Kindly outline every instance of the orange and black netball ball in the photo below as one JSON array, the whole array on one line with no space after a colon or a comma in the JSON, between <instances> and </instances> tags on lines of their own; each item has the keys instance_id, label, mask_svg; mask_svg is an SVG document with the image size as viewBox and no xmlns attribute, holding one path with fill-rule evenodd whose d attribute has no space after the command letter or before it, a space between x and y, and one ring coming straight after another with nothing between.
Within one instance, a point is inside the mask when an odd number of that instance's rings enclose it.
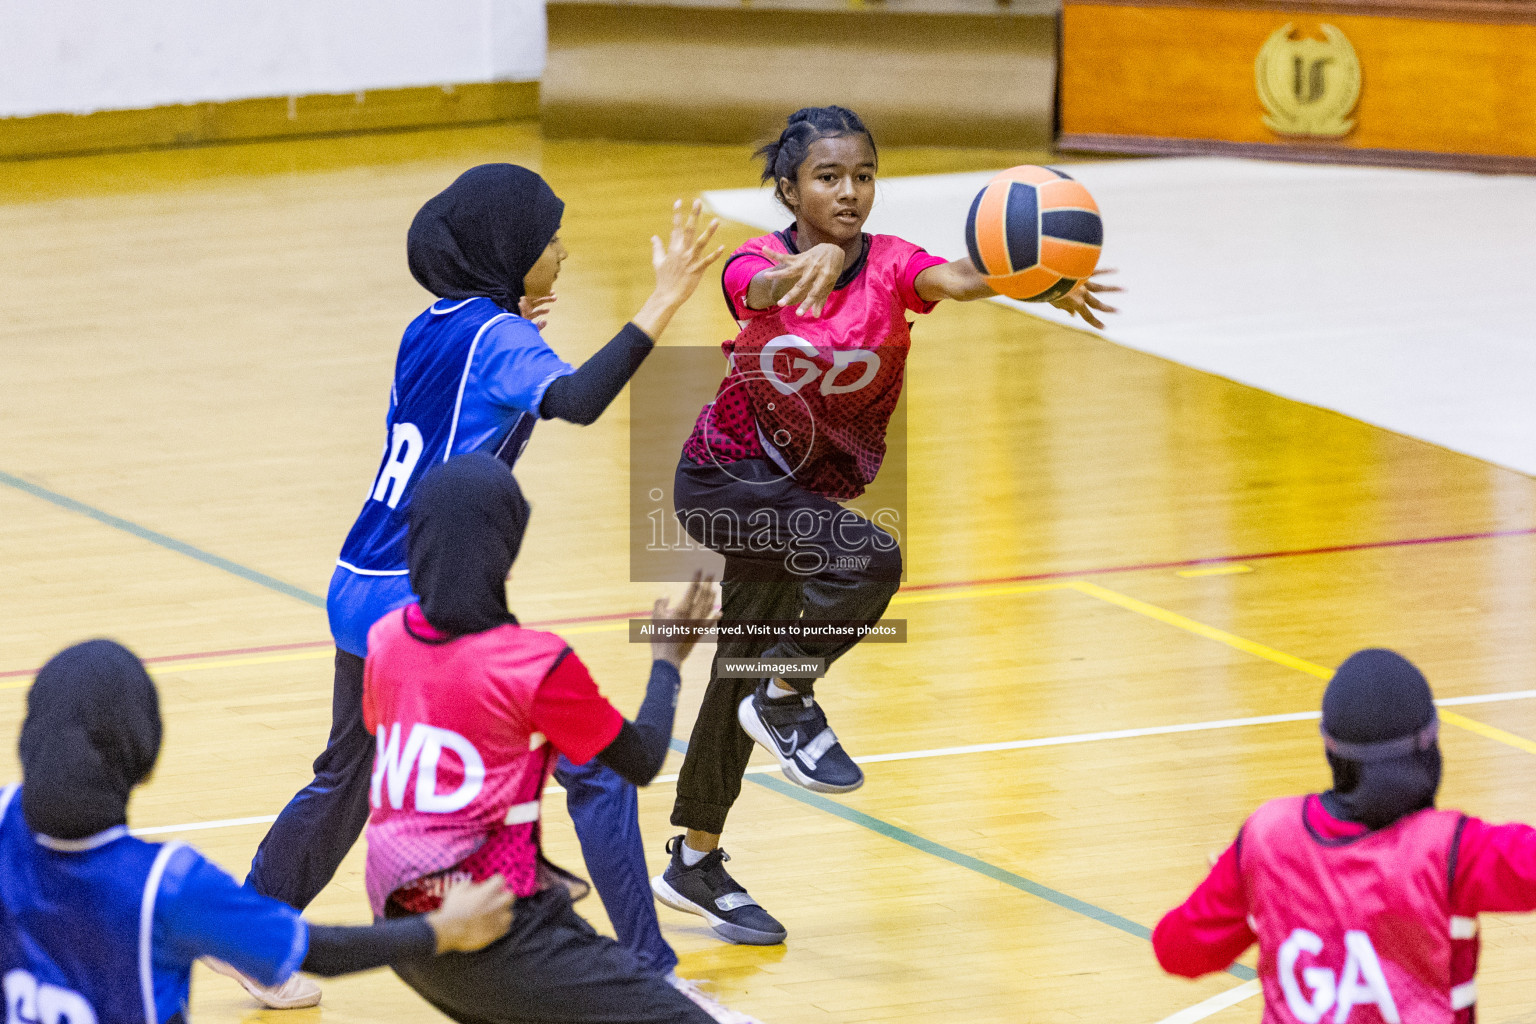
<instances>
[{"instance_id":1,"label":"orange and black netball ball","mask_svg":"<svg viewBox=\"0 0 1536 1024\"><path fill-rule=\"evenodd\" d=\"M1065 294L1096 268L1102 246L1102 222L1097 205L1085 187L1062 172L1050 168L1026 165L999 172L976 196L971 206L964 231L971 261L997 293L1021 300L1049 301Z\"/></svg>"}]
</instances>

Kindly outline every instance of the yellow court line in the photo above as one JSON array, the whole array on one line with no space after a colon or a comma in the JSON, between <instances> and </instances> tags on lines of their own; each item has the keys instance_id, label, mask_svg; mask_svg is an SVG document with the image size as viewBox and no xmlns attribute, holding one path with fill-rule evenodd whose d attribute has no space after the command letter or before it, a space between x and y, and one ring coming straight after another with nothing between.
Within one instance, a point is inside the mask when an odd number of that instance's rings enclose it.
<instances>
[{"instance_id":1,"label":"yellow court line","mask_svg":"<svg viewBox=\"0 0 1536 1024\"><path fill-rule=\"evenodd\" d=\"M1536 755L1536 742L1460 714L1441 709L1439 715L1443 721L1497 742Z\"/></svg>"},{"instance_id":2,"label":"yellow court line","mask_svg":"<svg viewBox=\"0 0 1536 1024\"><path fill-rule=\"evenodd\" d=\"M1072 589L1243 652L1321 679L1329 679L1333 674L1331 670L1273 648L1216 628L1163 608L1142 601L1087 581L1077 580L1066 584ZM1443 721L1483 737L1524 752L1536 754L1536 742L1454 712L1442 710L1438 713Z\"/></svg>"},{"instance_id":3,"label":"yellow court line","mask_svg":"<svg viewBox=\"0 0 1536 1024\"><path fill-rule=\"evenodd\" d=\"M899 593L890 601L891 605L908 605L952 600L1022 595L1071 588L1071 584L1063 582L1038 584L998 585L979 585L934 591Z\"/></svg>"},{"instance_id":4,"label":"yellow court line","mask_svg":"<svg viewBox=\"0 0 1536 1024\"><path fill-rule=\"evenodd\" d=\"M1228 564L1213 567L1197 568L1177 571L1176 575L1185 578L1200 578L1250 573L1254 571L1252 567L1244 564Z\"/></svg>"},{"instance_id":5,"label":"yellow court line","mask_svg":"<svg viewBox=\"0 0 1536 1024\"><path fill-rule=\"evenodd\" d=\"M1066 584L1073 590L1249 654L1318 678L1327 679L1334 673L1330 670L1260 643L1255 642L1149 603L1087 581L1075 580Z\"/></svg>"}]
</instances>

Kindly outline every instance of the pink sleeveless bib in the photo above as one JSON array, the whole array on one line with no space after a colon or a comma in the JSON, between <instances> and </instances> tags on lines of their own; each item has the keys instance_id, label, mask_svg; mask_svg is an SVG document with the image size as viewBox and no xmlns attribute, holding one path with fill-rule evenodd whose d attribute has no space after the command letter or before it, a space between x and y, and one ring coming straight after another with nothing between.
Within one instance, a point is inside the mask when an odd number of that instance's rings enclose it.
<instances>
[{"instance_id":1,"label":"pink sleeveless bib","mask_svg":"<svg viewBox=\"0 0 1536 1024\"><path fill-rule=\"evenodd\" d=\"M561 637L511 624L439 643L423 641L405 627L408 614L415 629L431 630L414 605L386 615L370 629L364 688L364 721L376 736L365 879L370 905L377 916L397 889L407 910L431 910L441 895L442 872L457 866L465 876L481 878L500 872L515 895L528 896L540 889L540 795L557 753L533 727L530 712L537 689L567 646Z\"/></svg>"},{"instance_id":2,"label":"pink sleeveless bib","mask_svg":"<svg viewBox=\"0 0 1536 1024\"><path fill-rule=\"evenodd\" d=\"M1459 948L1475 940L1476 920L1452 916L1450 898L1451 857L1463 816L1457 812L1426 810L1409 815L1389 827L1351 839L1324 839L1306 824L1309 797L1292 797L1267 802L1250 817L1242 832L1239 866L1260 950L1259 973L1265 996L1264 1020L1276 1024L1450 1024L1456 1019L1469 1020L1475 993L1471 980L1476 961Z\"/></svg>"}]
</instances>

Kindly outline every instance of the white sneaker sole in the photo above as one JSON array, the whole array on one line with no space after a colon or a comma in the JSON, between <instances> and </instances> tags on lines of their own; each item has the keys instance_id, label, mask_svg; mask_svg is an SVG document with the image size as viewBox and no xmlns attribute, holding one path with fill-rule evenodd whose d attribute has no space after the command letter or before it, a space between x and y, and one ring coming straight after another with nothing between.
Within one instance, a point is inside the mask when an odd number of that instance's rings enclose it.
<instances>
[{"instance_id":1,"label":"white sneaker sole","mask_svg":"<svg viewBox=\"0 0 1536 1024\"><path fill-rule=\"evenodd\" d=\"M236 980L246 991L266 1009L281 1010L306 1008L316 1006L321 1002L322 991L318 984L296 974L279 986L262 986L230 965L213 957L203 957L203 962L214 971Z\"/></svg>"},{"instance_id":2,"label":"white sneaker sole","mask_svg":"<svg viewBox=\"0 0 1536 1024\"><path fill-rule=\"evenodd\" d=\"M753 696L749 695L738 705L738 721L742 728L752 739L775 757L779 764L782 772L790 781L810 791L827 794L843 794L855 791L862 787L865 780L863 772L855 783L844 786L835 786L817 780L805 774L793 757L787 758L782 755L752 708Z\"/></svg>"},{"instance_id":3,"label":"white sneaker sole","mask_svg":"<svg viewBox=\"0 0 1536 1024\"><path fill-rule=\"evenodd\" d=\"M783 942L788 933L768 933L745 928L731 923L681 895L666 882L664 876L656 876L651 879L652 890L657 899L669 908L703 917L716 934L735 944L762 945L777 945Z\"/></svg>"}]
</instances>

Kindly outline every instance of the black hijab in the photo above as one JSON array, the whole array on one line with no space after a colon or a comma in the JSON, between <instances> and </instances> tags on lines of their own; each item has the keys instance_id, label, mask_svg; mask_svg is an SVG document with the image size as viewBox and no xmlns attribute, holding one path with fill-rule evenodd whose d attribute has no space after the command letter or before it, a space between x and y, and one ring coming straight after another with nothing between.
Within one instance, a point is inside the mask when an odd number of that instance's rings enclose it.
<instances>
[{"instance_id":1,"label":"black hijab","mask_svg":"<svg viewBox=\"0 0 1536 1024\"><path fill-rule=\"evenodd\" d=\"M152 772L161 746L162 728L156 688L139 659L124 647L109 640L92 640L69 648L54 656L39 672L29 692L19 745L23 772L22 808L31 831L64 840L80 839L125 823L129 793Z\"/></svg>"},{"instance_id":2,"label":"black hijab","mask_svg":"<svg viewBox=\"0 0 1536 1024\"><path fill-rule=\"evenodd\" d=\"M441 298L489 297L504 309L515 313L524 291L524 278L559 229L564 205L538 173L512 164L485 164L470 169L422 207L413 220L407 236L408 263L413 276L422 286Z\"/></svg>"},{"instance_id":3,"label":"black hijab","mask_svg":"<svg viewBox=\"0 0 1536 1024\"><path fill-rule=\"evenodd\" d=\"M1413 812L1433 806L1443 766L1437 742L1438 718L1429 686L1421 672L1403 656L1386 649L1365 649L1350 656L1336 671L1323 698L1322 727L1326 753L1334 778L1334 788L1323 795L1325 805L1333 815L1378 830Z\"/></svg>"},{"instance_id":4,"label":"black hijab","mask_svg":"<svg viewBox=\"0 0 1536 1024\"><path fill-rule=\"evenodd\" d=\"M505 581L517 555L531 510L508 466L487 453L456 456L430 469L417 485L408 510L408 561L410 581L428 621L437 629L452 636L478 632L515 621L506 604Z\"/></svg>"}]
</instances>

